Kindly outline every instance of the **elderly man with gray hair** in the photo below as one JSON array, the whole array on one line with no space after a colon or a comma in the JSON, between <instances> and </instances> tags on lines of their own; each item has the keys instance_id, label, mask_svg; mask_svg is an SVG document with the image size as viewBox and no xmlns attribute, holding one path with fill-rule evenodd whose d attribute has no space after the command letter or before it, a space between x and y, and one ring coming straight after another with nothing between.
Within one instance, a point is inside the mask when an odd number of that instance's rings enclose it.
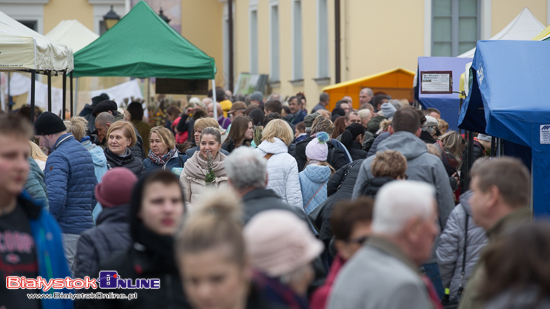
<instances>
[{"instance_id":1,"label":"elderly man with gray hair","mask_svg":"<svg viewBox=\"0 0 550 309\"><path fill-rule=\"evenodd\" d=\"M243 223L246 225L252 217L263 211L276 209L285 210L292 212L302 219L307 220L306 216L302 209L284 203L278 195L272 190L266 188L268 180L268 175L266 166L267 162L266 158L256 151L248 147L239 147L232 152L224 161L229 184L235 191L240 198L243 206Z\"/></svg>"},{"instance_id":2,"label":"elderly man with gray hair","mask_svg":"<svg viewBox=\"0 0 550 309\"><path fill-rule=\"evenodd\" d=\"M337 278L330 298L329 309L386 308L401 308L418 309L433 308L428 291L419 271L420 265L430 257L435 236L440 232L436 222L437 205L435 198L435 191L432 185L416 181L396 181L383 186L379 192L375 201L372 226L372 235L356 255L346 263Z\"/></svg>"}]
</instances>

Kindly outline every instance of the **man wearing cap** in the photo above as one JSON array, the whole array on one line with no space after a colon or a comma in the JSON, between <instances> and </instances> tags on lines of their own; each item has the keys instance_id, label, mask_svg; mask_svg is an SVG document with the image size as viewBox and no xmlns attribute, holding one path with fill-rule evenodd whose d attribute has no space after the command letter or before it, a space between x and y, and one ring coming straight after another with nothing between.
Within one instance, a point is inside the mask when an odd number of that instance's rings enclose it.
<instances>
[{"instance_id":1,"label":"man wearing cap","mask_svg":"<svg viewBox=\"0 0 550 309\"><path fill-rule=\"evenodd\" d=\"M263 94L259 91L254 91L250 96L250 106L262 106L264 105L263 98Z\"/></svg>"},{"instance_id":2,"label":"man wearing cap","mask_svg":"<svg viewBox=\"0 0 550 309\"><path fill-rule=\"evenodd\" d=\"M50 151L45 169L45 180L48 196L49 210L59 224L63 233L63 243L70 270L71 269L76 251L76 245L80 234L93 226L92 211L97 202L94 193L94 188L97 183L92 157L88 150L77 141L67 131L62 119L50 112L44 112L34 122L35 136L39 140L39 144Z\"/></svg>"},{"instance_id":3,"label":"man wearing cap","mask_svg":"<svg viewBox=\"0 0 550 309\"><path fill-rule=\"evenodd\" d=\"M232 120L236 117L239 116L243 116L246 109L247 108L245 103L241 101L237 101L232 104L231 109L227 112L230 116Z\"/></svg>"},{"instance_id":4,"label":"man wearing cap","mask_svg":"<svg viewBox=\"0 0 550 309\"><path fill-rule=\"evenodd\" d=\"M97 199L103 207L103 210L98 217L97 221L97 225L95 229L90 229L82 233L78 242L78 246L75 261L75 278L82 278L96 274L98 265L116 251L130 246L131 242L131 238L129 234L129 216L131 195L134 186L137 181L137 177L130 170L120 167L109 170L103 177L102 182L97 184L95 188L95 194Z\"/></svg>"},{"instance_id":5,"label":"man wearing cap","mask_svg":"<svg viewBox=\"0 0 550 309\"><path fill-rule=\"evenodd\" d=\"M432 254L433 239L440 232L436 223L437 211L434 188L430 185L416 181L395 181L382 187L377 196L375 202L372 226L372 234L363 246L344 266L340 272L333 287L328 309L385 308L399 308L420 309L433 308L428 291L419 271L419 267Z\"/></svg>"},{"instance_id":6,"label":"man wearing cap","mask_svg":"<svg viewBox=\"0 0 550 309\"><path fill-rule=\"evenodd\" d=\"M92 100L92 105L88 104L86 104L82 111L81 111L79 115L80 117L84 117L88 122L88 131L90 134L94 132L95 132L95 117L93 114L93 109L101 102L107 100L109 100L109 96L105 93L102 93L101 95L93 97Z\"/></svg>"}]
</instances>

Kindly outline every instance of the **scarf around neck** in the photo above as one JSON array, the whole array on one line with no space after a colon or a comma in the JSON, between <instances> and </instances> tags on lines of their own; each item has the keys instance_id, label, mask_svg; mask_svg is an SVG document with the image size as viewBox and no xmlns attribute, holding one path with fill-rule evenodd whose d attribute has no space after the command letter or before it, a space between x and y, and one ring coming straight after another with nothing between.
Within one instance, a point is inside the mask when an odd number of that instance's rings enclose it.
<instances>
[{"instance_id":1,"label":"scarf around neck","mask_svg":"<svg viewBox=\"0 0 550 309\"><path fill-rule=\"evenodd\" d=\"M149 155L149 159L154 163L160 165L164 165L174 156L177 151L177 149L176 148L174 148L167 152L167 154L160 156L162 155L157 155L152 152L152 150L150 150Z\"/></svg>"},{"instance_id":2,"label":"scarf around neck","mask_svg":"<svg viewBox=\"0 0 550 309\"><path fill-rule=\"evenodd\" d=\"M206 176L208 172L208 165L207 160L203 159L200 155L200 150L196 151L192 157L186 161L184 168L185 175L195 178L203 180ZM224 164L224 160L226 156L220 152L218 152L213 161L212 170L216 177L225 177L226 175Z\"/></svg>"}]
</instances>

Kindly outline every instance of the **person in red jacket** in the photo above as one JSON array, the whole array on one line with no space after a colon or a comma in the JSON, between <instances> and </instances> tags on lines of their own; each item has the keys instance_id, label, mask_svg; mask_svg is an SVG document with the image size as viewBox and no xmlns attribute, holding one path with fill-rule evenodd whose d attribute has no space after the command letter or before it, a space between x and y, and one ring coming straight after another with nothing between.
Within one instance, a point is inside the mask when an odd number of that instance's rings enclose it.
<instances>
[{"instance_id":1,"label":"person in red jacket","mask_svg":"<svg viewBox=\"0 0 550 309\"><path fill-rule=\"evenodd\" d=\"M374 205L373 200L369 197L360 197L355 200L342 202L336 205L333 211L331 219L331 227L334 233L334 243L337 253L331 267L325 283L314 292L310 301L310 309L322 309L326 308L332 288L338 274L345 263L360 249L362 245L368 238L371 233L371 227Z\"/></svg>"}]
</instances>

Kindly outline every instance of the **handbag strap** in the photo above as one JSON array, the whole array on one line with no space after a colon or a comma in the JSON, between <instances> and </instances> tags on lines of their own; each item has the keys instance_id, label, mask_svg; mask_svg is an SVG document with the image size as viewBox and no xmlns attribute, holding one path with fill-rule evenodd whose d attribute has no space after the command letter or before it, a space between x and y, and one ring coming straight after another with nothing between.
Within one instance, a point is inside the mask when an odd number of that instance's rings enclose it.
<instances>
[{"instance_id":1,"label":"handbag strap","mask_svg":"<svg viewBox=\"0 0 550 309\"><path fill-rule=\"evenodd\" d=\"M337 189L337 191L339 191L351 169L357 162L358 161L353 161L352 163L348 164L348 166L345 172Z\"/></svg>"},{"instance_id":2,"label":"handbag strap","mask_svg":"<svg viewBox=\"0 0 550 309\"><path fill-rule=\"evenodd\" d=\"M323 183L315 193L304 207L304 211L316 195L324 185L326 183Z\"/></svg>"},{"instance_id":3,"label":"handbag strap","mask_svg":"<svg viewBox=\"0 0 550 309\"><path fill-rule=\"evenodd\" d=\"M467 253L468 230L468 228L469 217L468 213L463 205L461 205L463 208L465 212L465 222L464 233L465 237L464 240L463 255L461 273L461 278L460 285L458 290L458 294L459 296L462 294L463 290L462 282L465 276L466 259Z\"/></svg>"}]
</instances>

